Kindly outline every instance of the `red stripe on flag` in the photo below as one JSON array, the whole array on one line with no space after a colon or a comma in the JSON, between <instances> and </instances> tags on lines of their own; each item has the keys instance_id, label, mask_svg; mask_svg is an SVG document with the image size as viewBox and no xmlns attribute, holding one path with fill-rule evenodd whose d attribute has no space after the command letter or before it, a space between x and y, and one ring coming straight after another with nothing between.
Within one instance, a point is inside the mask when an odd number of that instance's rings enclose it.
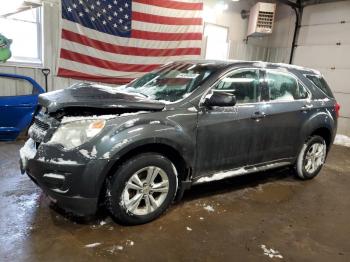
<instances>
[{"instance_id":1,"label":"red stripe on flag","mask_svg":"<svg viewBox=\"0 0 350 262\"><path fill-rule=\"evenodd\" d=\"M177 1L161 0L133 0L133 2L137 2L142 4L151 5L167 8L185 10L202 10L203 8L203 3L199 3L181 2Z\"/></svg>"},{"instance_id":2,"label":"red stripe on flag","mask_svg":"<svg viewBox=\"0 0 350 262\"><path fill-rule=\"evenodd\" d=\"M137 12L132 12L132 20L145 22L152 23L160 24L177 25L202 25L202 18L182 18L168 17L155 15Z\"/></svg>"},{"instance_id":3,"label":"red stripe on flag","mask_svg":"<svg viewBox=\"0 0 350 262\"><path fill-rule=\"evenodd\" d=\"M185 48L163 49L141 48L116 45L93 39L83 35L63 29L62 30L62 38L67 40L91 47L107 52L118 54L149 57L152 56L161 56L159 57L167 56L190 55L201 55L201 48ZM132 33L133 37L140 39L143 37L152 39L153 33L148 33L143 31L133 30ZM193 36L193 38L196 38L200 36ZM199 35L202 37L202 34ZM193 40L197 39L190 39Z\"/></svg>"},{"instance_id":4,"label":"red stripe on flag","mask_svg":"<svg viewBox=\"0 0 350 262\"><path fill-rule=\"evenodd\" d=\"M136 64L131 64L119 63L107 60L101 59L71 51L62 48L61 51L60 57L64 59L70 60L85 64L94 66L111 70L126 72L148 72L153 70L160 66L160 64L150 64L146 65Z\"/></svg>"},{"instance_id":5,"label":"red stripe on flag","mask_svg":"<svg viewBox=\"0 0 350 262\"><path fill-rule=\"evenodd\" d=\"M138 30L132 30L131 36L132 38L143 39L151 40L168 41L174 41L193 40L202 40L202 34L200 33L165 33L153 32Z\"/></svg>"},{"instance_id":6,"label":"red stripe on flag","mask_svg":"<svg viewBox=\"0 0 350 262\"><path fill-rule=\"evenodd\" d=\"M59 70L57 75L61 77L66 77L70 78L96 82L100 82L114 84L126 84L135 79L131 78L127 78L109 77L92 75L62 68L57 69Z\"/></svg>"}]
</instances>

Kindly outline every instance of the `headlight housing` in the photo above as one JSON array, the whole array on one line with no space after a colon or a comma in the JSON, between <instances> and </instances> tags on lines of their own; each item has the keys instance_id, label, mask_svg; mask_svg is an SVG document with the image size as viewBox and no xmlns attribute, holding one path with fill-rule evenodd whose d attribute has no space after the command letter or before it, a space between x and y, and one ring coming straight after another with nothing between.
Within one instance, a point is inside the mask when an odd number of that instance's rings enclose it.
<instances>
[{"instance_id":1,"label":"headlight housing","mask_svg":"<svg viewBox=\"0 0 350 262\"><path fill-rule=\"evenodd\" d=\"M48 143L51 144L58 144L62 145L66 149L71 149L79 146L87 142L94 137L100 133L103 129L107 121L102 119L96 119L92 120L86 119L88 120L84 120L74 121L62 124L55 132L51 139Z\"/></svg>"}]
</instances>

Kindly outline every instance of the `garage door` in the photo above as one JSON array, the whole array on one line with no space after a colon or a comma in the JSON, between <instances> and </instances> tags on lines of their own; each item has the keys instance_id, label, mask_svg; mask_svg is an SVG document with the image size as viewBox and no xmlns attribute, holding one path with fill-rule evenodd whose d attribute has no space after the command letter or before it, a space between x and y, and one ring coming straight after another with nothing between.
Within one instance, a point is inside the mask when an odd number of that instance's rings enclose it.
<instances>
[{"instance_id":1,"label":"garage door","mask_svg":"<svg viewBox=\"0 0 350 262\"><path fill-rule=\"evenodd\" d=\"M316 69L322 73L331 87L337 100L341 105L341 115L339 123L338 133L350 135L350 1L341 1L324 4L314 5L305 7L302 19L302 26L300 30L298 42L293 63Z\"/></svg>"}]
</instances>

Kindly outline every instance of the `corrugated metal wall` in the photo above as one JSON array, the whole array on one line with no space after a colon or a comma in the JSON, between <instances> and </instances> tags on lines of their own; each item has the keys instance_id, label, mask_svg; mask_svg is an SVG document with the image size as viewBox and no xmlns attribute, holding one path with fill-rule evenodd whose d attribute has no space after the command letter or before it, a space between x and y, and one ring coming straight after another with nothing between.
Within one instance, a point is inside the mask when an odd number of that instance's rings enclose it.
<instances>
[{"instance_id":1,"label":"corrugated metal wall","mask_svg":"<svg viewBox=\"0 0 350 262\"><path fill-rule=\"evenodd\" d=\"M0 66L0 72L5 73L18 74L27 76L31 77L37 81L44 89L45 86L45 80L44 76L39 68L29 68L9 66ZM48 81L49 91L55 90L67 87L77 81L75 80L62 78L54 77L50 74ZM19 91L16 94L16 90L21 90L19 86L14 89L12 89L14 81L3 79L1 79L0 90L0 95L15 95L19 94Z\"/></svg>"},{"instance_id":2,"label":"corrugated metal wall","mask_svg":"<svg viewBox=\"0 0 350 262\"><path fill-rule=\"evenodd\" d=\"M231 43L230 48L230 56L229 54L230 59L239 60L245 60L262 61L266 61L269 50L267 47L246 44L242 42L243 43Z\"/></svg>"}]
</instances>

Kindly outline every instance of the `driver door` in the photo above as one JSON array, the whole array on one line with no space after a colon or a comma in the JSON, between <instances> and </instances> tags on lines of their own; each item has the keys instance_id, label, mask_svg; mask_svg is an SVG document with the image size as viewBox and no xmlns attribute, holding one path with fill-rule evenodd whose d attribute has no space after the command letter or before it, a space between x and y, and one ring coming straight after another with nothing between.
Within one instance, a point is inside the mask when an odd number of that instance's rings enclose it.
<instances>
[{"instance_id":1,"label":"driver door","mask_svg":"<svg viewBox=\"0 0 350 262\"><path fill-rule=\"evenodd\" d=\"M213 90L217 92L225 92L235 94L237 102L236 105L231 107L224 107L202 108L198 116L197 141L196 176L201 176L213 174L220 171L232 169L248 165L251 161L253 157L250 152L254 152L254 146L256 138L256 130L255 126L257 125L256 117L260 111L258 102L259 98L260 73L259 69L237 69L229 73L221 79L213 86Z\"/></svg>"}]
</instances>

